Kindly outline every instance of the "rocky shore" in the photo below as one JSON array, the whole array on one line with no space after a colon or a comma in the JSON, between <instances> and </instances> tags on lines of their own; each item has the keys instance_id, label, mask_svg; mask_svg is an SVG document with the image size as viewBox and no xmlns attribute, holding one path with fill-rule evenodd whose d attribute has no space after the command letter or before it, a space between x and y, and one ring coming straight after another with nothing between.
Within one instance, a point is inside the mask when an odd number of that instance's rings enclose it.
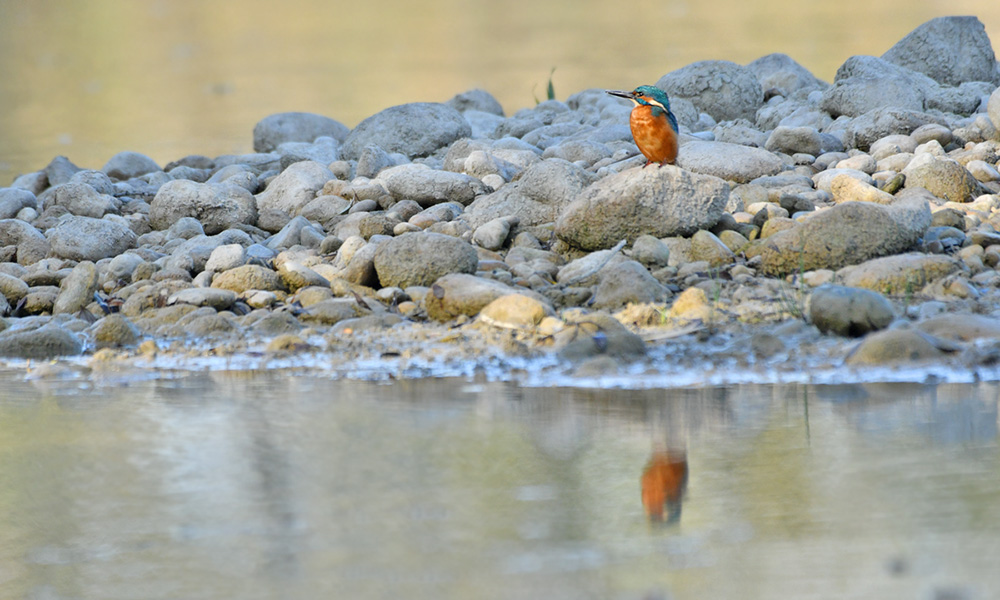
<instances>
[{"instance_id":1,"label":"rocky shore","mask_svg":"<svg viewBox=\"0 0 1000 600\"><path fill-rule=\"evenodd\" d=\"M922 24L881 56L852 56L842 64L832 85L819 80L787 55L772 54L744 66L724 61L701 61L662 76L655 84L668 92L682 132L677 166L646 167L630 135L628 102L593 88L508 115L488 92L474 89L444 102L392 106L350 129L329 117L303 113L274 114L256 124L251 155L185 156L162 167L141 153L121 152L99 170L83 169L62 157L0 189L0 355L13 362L61 357L90 369L198 365L210 358L254 368L304 365L339 372L416 376L479 369L520 370L529 365L584 376L635 376L652 373L862 371L875 367L991 370L1000 360L1000 68L983 25L974 17L946 17Z\"/></svg>"}]
</instances>

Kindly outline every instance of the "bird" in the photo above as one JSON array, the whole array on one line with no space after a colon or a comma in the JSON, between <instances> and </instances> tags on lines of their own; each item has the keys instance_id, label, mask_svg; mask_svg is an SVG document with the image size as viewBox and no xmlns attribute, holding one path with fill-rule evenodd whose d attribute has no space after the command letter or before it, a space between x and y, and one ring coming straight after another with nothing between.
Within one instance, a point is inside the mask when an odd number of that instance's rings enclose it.
<instances>
[{"instance_id":1,"label":"bird","mask_svg":"<svg viewBox=\"0 0 1000 600\"><path fill-rule=\"evenodd\" d=\"M680 519L683 494L686 489L688 474L687 458L684 452L675 450L655 449L640 478L642 502L649 520L656 523L663 522L665 509L667 514L666 523L676 523Z\"/></svg>"},{"instance_id":2,"label":"bird","mask_svg":"<svg viewBox=\"0 0 1000 600\"><path fill-rule=\"evenodd\" d=\"M678 122L671 110L668 94L657 87L649 85L641 85L632 91L612 90L604 90L611 95L630 99L635 105L630 115L630 127L635 143L647 160L643 168L655 162L660 165L673 164L678 154Z\"/></svg>"}]
</instances>

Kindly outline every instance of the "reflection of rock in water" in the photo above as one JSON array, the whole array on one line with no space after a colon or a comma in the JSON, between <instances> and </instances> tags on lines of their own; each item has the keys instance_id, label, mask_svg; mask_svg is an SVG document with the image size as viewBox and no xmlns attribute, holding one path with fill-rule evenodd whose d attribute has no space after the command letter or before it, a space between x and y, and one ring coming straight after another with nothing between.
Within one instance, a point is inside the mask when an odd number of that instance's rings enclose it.
<instances>
[{"instance_id":1,"label":"reflection of rock in water","mask_svg":"<svg viewBox=\"0 0 1000 600\"><path fill-rule=\"evenodd\" d=\"M663 522L666 509L666 523L674 523L680 520L682 499L687 484L688 470L685 452L658 449L654 451L641 477L641 492L642 502L649 519L654 522Z\"/></svg>"}]
</instances>

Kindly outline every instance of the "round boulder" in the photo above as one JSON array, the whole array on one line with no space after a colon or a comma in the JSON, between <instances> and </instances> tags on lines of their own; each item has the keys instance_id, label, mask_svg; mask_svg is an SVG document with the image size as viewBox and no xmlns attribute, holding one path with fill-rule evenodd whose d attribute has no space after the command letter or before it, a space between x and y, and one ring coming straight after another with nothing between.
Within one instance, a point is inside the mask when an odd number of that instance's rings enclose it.
<instances>
[{"instance_id":1,"label":"round boulder","mask_svg":"<svg viewBox=\"0 0 1000 600\"><path fill-rule=\"evenodd\" d=\"M374 257L374 266L381 286L394 286L402 288L416 285L429 286L442 276L452 273L474 274L478 266L478 256L475 248L461 239L442 234L427 232L413 232L396 237L379 245Z\"/></svg>"}]
</instances>

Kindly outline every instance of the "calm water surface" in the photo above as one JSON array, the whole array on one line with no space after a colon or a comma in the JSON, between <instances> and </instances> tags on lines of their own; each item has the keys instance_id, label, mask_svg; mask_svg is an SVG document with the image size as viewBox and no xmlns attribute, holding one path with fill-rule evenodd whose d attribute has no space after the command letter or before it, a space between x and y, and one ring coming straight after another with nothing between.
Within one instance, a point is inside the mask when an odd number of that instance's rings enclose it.
<instances>
[{"instance_id":1,"label":"calm water surface","mask_svg":"<svg viewBox=\"0 0 1000 600\"><path fill-rule=\"evenodd\" d=\"M286 111L316 111L352 126L383 108L404 102L441 101L478 86L496 95L509 115L543 97L551 68L557 98L591 87L624 88L657 81L664 74L697 60L724 59L744 64L772 52L787 53L828 82L844 59L856 54L880 55L920 23L945 14L974 14L982 20L996 47L1000 38L1000 2L989 0L836 0L697 1L693 0L583 0L463 2L456 0L393 1L287 0L278 4L265 0L89 0L85 2L0 0L0 185L6 185L15 175L43 168L55 155L65 155L82 167L99 168L119 150L147 153L162 165L188 154L217 155L250 151L253 124L269 114Z\"/></svg>"},{"instance_id":2,"label":"calm water surface","mask_svg":"<svg viewBox=\"0 0 1000 600\"><path fill-rule=\"evenodd\" d=\"M583 390L450 380L427 380L384 384L334 381L277 374L196 374L110 389L69 381L4 377L0 389L0 598L88 599L369 598L929 598L933 597L996 598L1000 592L1000 453L997 442L999 385L748 386L695 390ZM640 500L639 478L655 450L666 447L686 452L689 477L678 520L651 524Z\"/></svg>"}]
</instances>

